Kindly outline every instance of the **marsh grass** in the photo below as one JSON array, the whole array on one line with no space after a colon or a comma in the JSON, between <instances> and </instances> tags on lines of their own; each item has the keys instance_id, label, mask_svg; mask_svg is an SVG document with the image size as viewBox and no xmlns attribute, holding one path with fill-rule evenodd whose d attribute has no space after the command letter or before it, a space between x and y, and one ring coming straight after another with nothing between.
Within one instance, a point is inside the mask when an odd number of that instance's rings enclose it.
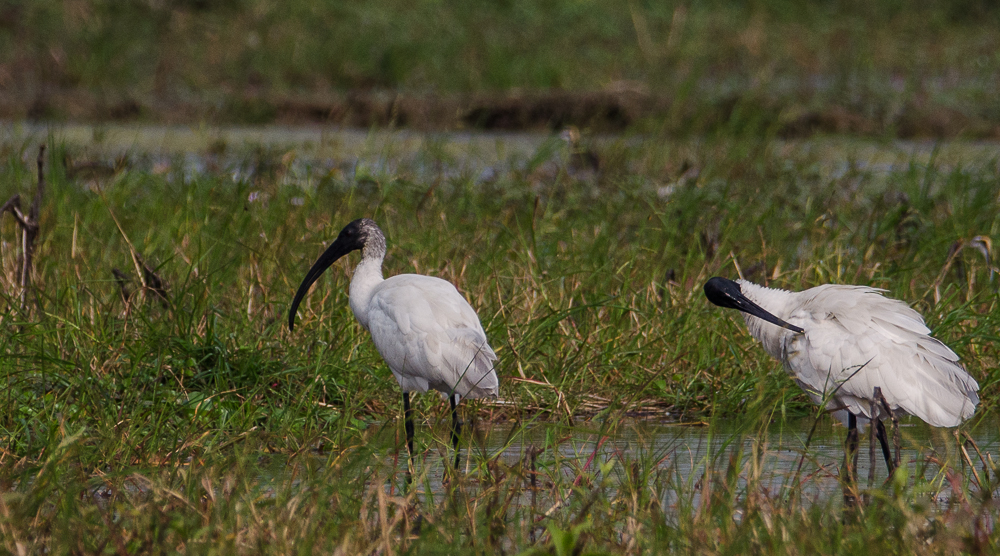
<instances>
[{"instance_id":1,"label":"marsh grass","mask_svg":"<svg viewBox=\"0 0 1000 556\"><path fill-rule=\"evenodd\" d=\"M604 551L766 552L959 551L994 546L995 509L987 500L997 476L990 460L976 463L978 478L954 449L911 451L918 473L886 490L875 490L855 519L842 519L838 496L809 499L800 491L773 493L760 485L769 424L815 416L815 408L747 335L740 320L708 306L700 289L716 273L796 289L828 282L873 284L916 306L936 335L955 349L983 388L978 417L987 427L995 407L999 276L991 278L983 254L968 244L975 236L1000 237L997 160L875 162L825 158L813 147L764 140L716 138L689 144L633 139L593 143L603 163L598 173L576 171L562 142L545 143L534 156L503 161L488 173L454 167L438 139L410 158L386 153L331 167L320 161L296 165L295 150L265 148L204 157L216 161L193 173L181 157L157 164L135 152L106 175L82 177L67 164L67 147L52 141L35 276L37 304L28 313L17 310L17 230L7 217L0 221L4 392L0 415L3 537L8 551L367 552ZM287 305L304 272L344 224L362 215L378 220L390 240L385 273L421 272L453 281L474 305L500 358L503 403L467 403L466 414L482 423L558 422L538 444L533 475L527 447L512 461L501 460L470 435L469 475L447 475L447 489L428 474L417 479L419 495L402 490L397 432L398 388L346 303L352 260L332 267L300 306L295 334L287 332ZM712 434L733 436L728 445L707 457L700 480L671 474L676 457L656 448L616 454L591 447L603 437L616 438L623 418L640 415L708 422ZM418 452L445 460L447 405L434 396L419 396ZM112 268L130 277L127 289L141 292L128 244L167 282L168 303L137 294L124 301ZM34 187L30 150L7 146L0 199ZM557 448L578 433L594 435L590 448L563 455ZM947 487L951 494L944 506L927 501ZM809 480L816 476L815 456L805 448ZM715 424L734 419L743 424L735 434ZM759 448L745 448L743 437L756 438ZM524 490L534 475L538 493Z\"/></svg>"},{"instance_id":2,"label":"marsh grass","mask_svg":"<svg viewBox=\"0 0 1000 556\"><path fill-rule=\"evenodd\" d=\"M462 474L451 473L447 453L422 458L413 490L403 488L403 468L390 455L406 448L379 434L323 452L267 455L267 445L251 440L221 450L204 446L185 462L110 471L81 465L87 434L64 430L41 458L8 474L0 510L7 550L32 552L47 548L63 552L190 552L275 553L323 551L333 553L519 553L538 554L683 552L688 553L798 553L851 554L867 550L893 554L978 552L995 546L996 507L987 500L997 487L995 466L985 472L994 479L980 487L946 444L942 453L928 447L886 485L865 491L868 503L851 512L840 507L835 468L822 455L816 468L809 449L800 453L810 461L799 485L788 481L788 467L776 472L767 422L759 422L759 428L742 433L727 427L707 427L709 449L690 457L680 442L658 443L641 431L627 437L629 425L605 425L598 428L548 427L543 438L514 428L506 435L522 442L522 450L474 449ZM833 486L834 495L809 490L818 480ZM444 483L427 474L444 470ZM710 441L716 433L726 439Z\"/></svg>"}]
</instances>

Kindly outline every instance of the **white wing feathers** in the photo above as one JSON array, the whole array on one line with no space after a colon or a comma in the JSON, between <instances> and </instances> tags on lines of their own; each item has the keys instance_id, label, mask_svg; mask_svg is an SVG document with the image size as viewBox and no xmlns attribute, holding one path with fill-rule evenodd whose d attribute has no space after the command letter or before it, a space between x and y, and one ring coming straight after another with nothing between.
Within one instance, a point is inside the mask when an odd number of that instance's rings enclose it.
<instances>
[{"instance_id":1,"label":"white wing feathers","mask_svg":"<svg viewBox=\"0 0 1000 556\"><path fill-rule=\"evenodd\" d=\"M368 306L368 325L374 344L397 379L404 392L436 390L445 395L454 392L464 398L477 398L497 395L499 383L493 367L496 356L488 344L485 333L474 310L449 282L429 276L405 274L392 277L377 285Z\"/></svg>"},{"instance_id":2,"label":"white wing feathers","mask_svg":"<svg viewBox=\"0 0 1000 556\"><path fill-rule=\"evenodd\" d=\"M892 408L917 416L933 426L953 428L972 415L978 402L978 384L962 367L956 354L942 343L929 335L929 330L918 313L901 301L883 297L878 290L868 287L827 285L801 292L801 305L789 315L788 321L805 329L805 334L788 334L783 338L788 370L817 403L826 398L828 409L843 408L865 419L870 417L870 400L874 387L879 386ZM846 422L847 414L841 410L837 415Z\"/></svg>"}]
</instances>

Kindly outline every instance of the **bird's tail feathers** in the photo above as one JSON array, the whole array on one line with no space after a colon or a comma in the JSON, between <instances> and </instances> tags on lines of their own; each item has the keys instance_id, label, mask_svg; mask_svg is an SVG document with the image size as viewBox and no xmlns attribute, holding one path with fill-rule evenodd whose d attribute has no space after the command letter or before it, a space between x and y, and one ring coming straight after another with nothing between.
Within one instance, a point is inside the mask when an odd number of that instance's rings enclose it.
<instances>
[{"instance_id":1,"label":"bird's tail feathers","mask_svg":"<svg viewBox=\"0 0 1000 556\"><path fill-rule=\"evenodd\" d=\"M483 338L470 335L462 335L454 339L467 347L463 361L456 361L456 367L463 365L460 377L454 388L454 392L464 398L474 399L488 397L496 397L499 389L499 381L494 366L497 357L493 350Z\"/></svg>"},{"instance_id":2,"label":"bird's tail feathers","mask_svg":"<svg viewBox=\"0 0 1000 556\"><path fill-rule=\"evenodd\" d=\"M978 384L957 361L940 357L935 354L926 353L922 354L910 354L913 362L906 366L911 374L905 381L891 371L887 373L879 366L873 366L856 379L865 385L855 384L852 389L853 396L845 396L844 400L849 406L848 411L866 419L871 417L871 405L869 399L876 386L880 387L885 397L898 413L916 416L934 427L952 427L957 426L973 415L979 401ZM876 416L880 418L888 417L880 407L876 407ZM904 355L897 356L902 359Z\"/></svg>"}]
</instances>

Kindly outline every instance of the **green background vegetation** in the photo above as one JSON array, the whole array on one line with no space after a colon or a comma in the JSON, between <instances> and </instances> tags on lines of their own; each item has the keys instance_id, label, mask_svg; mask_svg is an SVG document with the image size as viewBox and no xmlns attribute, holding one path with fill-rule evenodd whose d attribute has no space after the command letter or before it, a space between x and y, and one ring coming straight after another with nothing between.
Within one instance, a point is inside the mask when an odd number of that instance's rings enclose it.
<instances>
[{"instance_id":1,"label":"green background vegetation","mask_svg":"<svg viewBox=\"0 0 1000 556\"><path fill-rule=\"evenodd\" d=\"M998 135L999 13L989 2L839 2L541 3L170 1L0 1L0 116L98 122L87 146L50 135L33 291L22 309L18 277L19 229L9 214L0 218L0 530L0 547L10 553L640 553L986 553L996 550L995 460L941 431L928 440L907 430L907 473L868 493L870 503L845 515L839 498L810 490L838 466L802 442L792 450L807 463L783 489L765 479L775 431L817 427L818 436L841 435L751 339L737 316L706 303L700 285L717 274L796 290L828 282L876 285L917 307L937 336L957 351L981 386L982 403L966 430L983 439L995 426L999 313L994 240L1000 237L999 165L990 145L961 141ZM466 472L436 477L447 449L447 405L434 396L417 396L417 489L402 492L398 388L346 303L352 260L331 267L300 308L295 334L287 332L287 305L307 268L344 224L360 216L375 218L389 237L386 275L416 271L450 280L471 300L500 359L503 404L467 403ZM526 150L508 149L501 134L490 157L460 151L454 136L429 134L405 149L373 137L360 155L328 155L299 144L234 145L222 139L165 152L104 143L108 121L153 123L315 123L443 129L582 129L579 144L543 137ZM707 423L705 437L724 438L685 476L675 453L632 417ZM33 195L35 144L12 133L0 141L0 200ZM142 288L130 244L167 284L165 302ZM820 131L869 136L873 143L845 137L786 140ZM958 138L955 142L894 144L895 137ZM522 444L517 461L489 451ZM498 446L483 439L490 429L510 435ZM595 449L604 435L628 447ZM991 262L973 246L984 236Z\"/></svg>"},{"instance_id":2,"label":"green background vegetation","mask_svg":"<svg viewBox=\"0 0 1000 556\"><path fill-rule=\"evenodd\" d=\"M1000 72L1000 10L987 0L899 2L828 1L803 3L782 0L669 2L509 1L480 4L434 1L343 2L239 0L212 2L191 0L5 0L0 7L0 112L10 117L187 122L206 120L220 123L327 122L366 126L391 123L428 128L580 126L614 130L633 125L676 134L705 133L736 119L753 131L774 128L787 135L844 131L877 136L922 136L997 137L1000 115L996 94Z\"/></svg>"}]
</instances>

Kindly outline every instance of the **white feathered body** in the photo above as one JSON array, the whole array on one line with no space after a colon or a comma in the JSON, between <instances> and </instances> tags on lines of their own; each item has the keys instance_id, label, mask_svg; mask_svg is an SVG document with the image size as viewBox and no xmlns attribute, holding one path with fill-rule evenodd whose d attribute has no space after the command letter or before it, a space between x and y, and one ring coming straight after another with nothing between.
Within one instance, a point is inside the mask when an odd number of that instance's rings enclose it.
<instances>
[{"instance_id":1,"label":"white feathered body","mask_svg":"<svg viewBox=\"0 0 1000 556\"><path fill-rule=\"evenodd\" d=\"M442 279L421 275L405 274L383 279L381 271L382 258L370 256L367 249L351 280L349 300L354 315L371 336L377 350L386 362L404 392L435 390L446 396L453 393L465 399L497 396L499 383L493 364L497 357L489 345L484 330L474 310L452 284Z\"/></svg>"},{"instance_id":2,"label":"white feathered body","mask_svg":"<svg viewBox=\"0 0 1000 556\"><path fill-rule=\"evenodd\" d=\"M835 415L846 424L849 410L864 423L871 418L870 402L875 386L880 387L892 410L914 415L935 427L953 427L972 416L978 401L978 383L966 372L955 353L940 341L932 337L921 316L905 303L882 295L883 290L863 286L821 285L798 293L767 288L738 279L742 294L776 316L803 329L804 333L796 333L743 313L750 333L761 342L770 355L783 362L787 371L815 402L835 411ZM877 408L877 417L887 417Z\"/></svg>"}]
</instances>

